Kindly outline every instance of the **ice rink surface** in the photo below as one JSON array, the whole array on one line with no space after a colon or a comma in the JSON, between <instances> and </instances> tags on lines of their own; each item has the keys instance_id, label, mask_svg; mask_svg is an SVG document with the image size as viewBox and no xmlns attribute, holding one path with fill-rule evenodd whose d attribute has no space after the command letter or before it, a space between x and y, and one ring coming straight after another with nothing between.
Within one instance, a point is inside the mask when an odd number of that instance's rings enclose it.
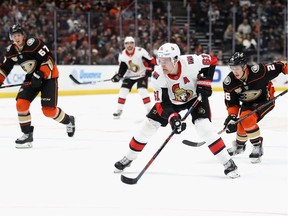
<instances>
[{"instance_id":1,"label":"ice rink surface","mask_svg":"<svg viewBox=\"0 0 288 216\"><path fill-rule=\"evenodd\" d=\"M195 133L190 117L186 120L188 125L186 131L173 137L142 177L136 185L127 185L121 182L119 174L114 174L114 163L122 158L128 149L128 143L145 118L145 110L138 94L129 94L122 118L114 121L111 114L116 110L117 95L69 96L59 97L59 105L66 113L74 115L76 119L76 134L72 139L67 136L65 126L57 123L43 116L41 110L39 97L31 105L32 122L35 127L33 149L15 149L14 140L22 135L18 123L14 98L0 99L0 215L7 216L27 215L32 216L104 216L108 215L127 216L212 216L277 216L288 215L288 113L287 109L288 95L284 95L276 100L276 107L259 123L264 141L264 155L261 164L251 164L248 156L251 151L251 143L247 145L246 152L235 157L235 161L238 166L241 177L237 179L230 179L223 174L224 168L209 151L206 145L197 148L184 145L180 142L184 139L200 141ZM128 177L136 177L169 135L171 131L170 127L160 129L147 145L141 154L124 173ZM214 125L216 131L221 131L226 115L223 99L223 93L215 92L210 99ZM228 148L236 135L223 133L222 136Z\"/></svg>"}]
</instances>

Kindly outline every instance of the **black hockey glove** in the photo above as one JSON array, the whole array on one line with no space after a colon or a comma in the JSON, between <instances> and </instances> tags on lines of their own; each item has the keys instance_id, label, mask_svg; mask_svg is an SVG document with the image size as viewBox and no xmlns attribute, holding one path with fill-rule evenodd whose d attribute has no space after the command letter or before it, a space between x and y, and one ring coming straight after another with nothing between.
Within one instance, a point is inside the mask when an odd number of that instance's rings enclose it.
<instances>
[{"instance_id":1,"label":"black hockey glove","mask_svg":"<svg viewBox=\"0 0 288 216\"><path fill-rule=\"evenodd\" d=\"M237 131L237 124L234 123L239 119L234 115L229 115L226 119L224 123L226 133L233 133Z\"/></svg>"},{"instance_id":2,"label":"black hockey glove","mask_svg":"<svg viewBox=\"0 0 288 216\"><path fill-rule=\"evenodd\" d=\"M121 78L119 74L115 74L111 79L112 82L119 82Z\"/></svg>"},{"instance_id":3,"label":"black hockey glove","mask_svg":"<svg viewBox=\"0 0 288 216\"><path fill-rule=\"evenodd\" d=\"M211 80L208 79L204 77L199 76L197 81L196 84L197 84L196 91L197 95L202 95L202 97L210 97L212 95Z\"/></svg>"},{"instance_id":4,"label":"black hockey glove","mask_svg":"<svg viewBox=\"0 0 288 216\"><path fill-rule=\"evenodd\" d=\"M31 81L31 87L34 88L40 88L42 84L42 80L44 77L44 73L40 71L36 71L35 73L34 71Z\"/></svg>"},{"instance_id":5,"label":"black hockey glove","mask_svg":"<svg viewBox=\"0 0 288 216\"><path fill-rule=\"evenodd\" d=\"M176 113L172 113L174 114L171 114L169 118L169 122L173 131L175 131L176 134L179 134L186 129L186 123L183 122L182 124L180 116Z\"/></svg>"},{"instance_id":6,"label":"black hockey glove","mask_svg":"<svg viewBox=\"0 0 288 216\"><path fill-rule=\"evenodd\" d=\"M145 75L145 77L149 78L150 77L151 77L153 71L150 71L146 70Z\"/></svg>"}]
</instances>

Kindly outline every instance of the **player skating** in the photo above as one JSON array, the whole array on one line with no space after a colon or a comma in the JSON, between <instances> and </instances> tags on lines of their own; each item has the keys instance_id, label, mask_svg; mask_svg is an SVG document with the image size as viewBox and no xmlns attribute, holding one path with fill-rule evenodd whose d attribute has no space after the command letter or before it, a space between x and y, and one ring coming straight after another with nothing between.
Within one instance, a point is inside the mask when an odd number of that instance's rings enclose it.
<instances>
[{"instance_id":1,"label":"player skating","mask_svg":"<svg viewBox=\"0 0 288 216\"><path fill-rule=\"evenodd\" d=\"M131 90L134 84L137 83L138 92L142 99L146 109L148 113L151 108L151 103L148 90L147 91L148 85L148 78L153 70L156 63L155 59L144 49L140 47L135 47L135 41L133 37L129 36L125 38L124 43L125 49L120 53L119 58L119 66L118 73L111 78L112 82L119 82L121 78L125 77L124 78L119 92L117 109L113 116L115 119L119 119L123 111L123 108L125 104L127 96Z\"/></svg>"},{"instance_id":2,"label":"player skating","mask_svg":"<svg viewBox=\"0 0 288 216\"><path fill-rule=\"evenodd\" d=\"M249 140L253 147L252 151L249 157L252 163L259 163L263 154L263 138L261 135L258 123L264 116L274 108L275 102L254 113L237 124L234 123L238 120L238 116L241 118L274 98L274 88L271 81L281 73L288 74L288 70L287 61L280 61L269 64L264 64L248 65L244 53L238 52L233 54L228 63L232 72L230 72L223 82L223 86L225 95L225 102L228 112L228 116L224 123L227 133L232 133L237 131L236 140L232 142L232 147L228 149L229 154L233 156L244 152L246 147L246 142Z\"/></svg>"},{"instance_id":3,"label":"player skating","mask_svg":"<svg viewBox=\"0 0 288 216\"><path fill-rule=\"evenodd\" d=\"M208 97L212 94L211 84L216 66L217 59L207 54L197 55L180 55L180 49L176 44L170 43L166 43L160 47L157 54L159 67L156 66L151 79L155 97L155 104L147 115L147 118L140 128L140 130L134 135L129 144L129 150L123 159L115 163L116 172L121 172L133 162L144 148L152 136L156 133L160 126L164 127L169 123L174 131L179 134L186 128L181 119L179 112L190 108L197 98L197 95L202 94L202 101L191 111L192 121L199 136L203 138L210 150L224 167L224 174L232 178L239 177L235 163L230 157L228 153L225 145L222 139L215 131L211 122L211 115Z\"/></svg>"},{"instance_id":4,"label":"player skating","mask_svg":"<svg viewBox=\"0 0 288 216\"><path fill-rule=\"evenodd\" d=\"M47 45L39 39L35 38L26 38L26 35L22 27L18 24L11 26L9 34L10 38L13 42L12 44L8 46L5 56L0 59L0 84L2 84L16 64L19 64L23 70L27 73L24 82L19 91L16 98L16 107L18 114L18 118L21 130L24 134L14 142L16 142L16 148L32 148L33 134L34 128L31 124L30 104L40 92L41 94L41 99L42 111L45 116L65 125L69 137L73 136L75 132L75 118L66 114L61 108L57 107L58 93L58 79L59 73L53 57Z\"/></svg>"}]
</instances>

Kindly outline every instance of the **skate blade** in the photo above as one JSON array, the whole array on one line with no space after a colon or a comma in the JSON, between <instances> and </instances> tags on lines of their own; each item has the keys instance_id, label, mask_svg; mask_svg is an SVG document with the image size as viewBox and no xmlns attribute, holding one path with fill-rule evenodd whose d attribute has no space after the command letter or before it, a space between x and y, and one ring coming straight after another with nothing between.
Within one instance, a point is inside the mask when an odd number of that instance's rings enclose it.
<instances>
[{"instance_id":1,"label":"skate blade","mask_svg":"<svg viewBox=\"0 0 288 216\"><path fill-rule=\"evenodd\" d=\"M122 173L124 171L116 168L114 171L114 173Z\"/></svg>"},{"instance_id":2,"label":"skate blade","mask_svg":"<svg viewBox=\"0 0 288 216\"><path fill-rule=\"evenodd\" d=\"M236 171L232 171L228 173L227 172L227 176L233 179L240 177L240 174Z\"/></svg>"},{"instance_id":3,"label":"skate blade","mask_svg":"<svg viewBox=\"0 0 288 216\"><path fill-rule=\"evenodd\" d=\"M257 158L250 158L251 163L256 164L256 163L260 163L262 161L261 158L261 157Z\"/></svg>"},{"instance_id":4,"label":"skate blade","mask_svg":"<svg viewBox=\"0 0 288 216\"><path fill-rule=\"evenodd\" d=\"M14 146L18 149L23 149L32 148L32 142L26 142L28 143L21 144L17 144Z\"/></svg>"}]
</instances>

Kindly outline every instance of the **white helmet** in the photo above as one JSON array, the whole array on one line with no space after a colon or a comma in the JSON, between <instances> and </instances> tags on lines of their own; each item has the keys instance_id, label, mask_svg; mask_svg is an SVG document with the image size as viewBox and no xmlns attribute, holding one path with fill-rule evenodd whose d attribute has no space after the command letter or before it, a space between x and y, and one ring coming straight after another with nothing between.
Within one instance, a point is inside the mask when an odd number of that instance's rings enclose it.
<instances>
[{"instance_id":1,"label":"white helmet","mask_svg":"<svg viewBox=\"0 0 288 216\"><path fill-rule=\"evenodd\" d=\"M135 39L133 37L129 36L127 36L126 38L125 36L124 44L128 42L133 42L135 45Z\"/></svg>"},{"instance_id":2,"label":"white helmet","mask_svg":"<svg viewBox=\"0 0 288 216\"><path fill-rule=\"evenodd\" d=\"M166 43L161 46L160 47L157 52L157 56L158 58L165 57L169 57L171 58L171 62L173 62L173 60L178 58L181 55L180 50L177 44L173 43Z\"/></svg>"}]
</instances>

